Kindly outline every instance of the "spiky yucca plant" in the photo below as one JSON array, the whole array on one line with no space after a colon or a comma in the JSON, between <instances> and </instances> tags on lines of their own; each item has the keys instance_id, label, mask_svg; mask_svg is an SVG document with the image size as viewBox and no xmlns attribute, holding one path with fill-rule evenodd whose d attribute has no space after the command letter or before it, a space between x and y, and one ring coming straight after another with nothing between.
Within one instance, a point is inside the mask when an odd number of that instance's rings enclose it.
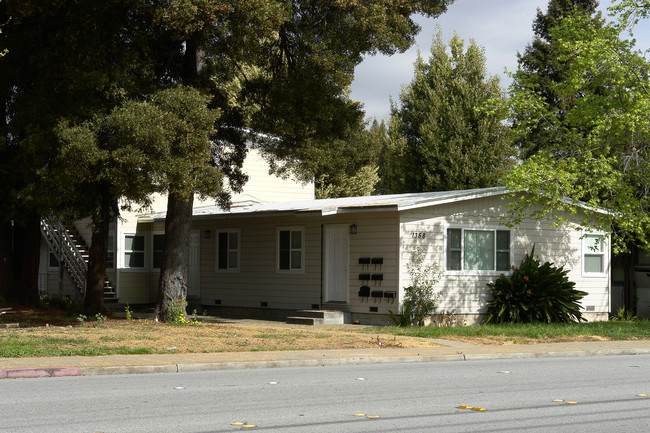
<instances>
[{"instance_id":1,"label":"spiky yucca plant","mask_svg":"<svg viewBox=\"0 0 650 433\"><path fill-rule=\"evenodd\" d=\"M512 275L508 276L501 274L494 283L488 283L493 298L488 303L488 311L482 323L576 322L587 321L582 316L580 309L580 300L588 293L574 289L575 283L570 281L567 277L569 270L565 270L563 266L558 268L552 263L546 262L542 264L539 259L534 256L534 245L531 253L525 257L518 269L514 268Z\"/></svg>"}]
</instances>

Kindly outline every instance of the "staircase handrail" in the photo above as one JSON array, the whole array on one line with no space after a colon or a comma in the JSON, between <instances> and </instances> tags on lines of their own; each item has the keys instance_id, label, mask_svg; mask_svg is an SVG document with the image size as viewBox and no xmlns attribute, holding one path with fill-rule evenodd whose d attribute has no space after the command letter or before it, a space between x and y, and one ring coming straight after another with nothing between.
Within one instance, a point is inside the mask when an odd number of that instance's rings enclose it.
<instances>
[{"instance_id":1,"label":"staircase handrail","mask_svg":"<svg viewBox=\"0 0 650 433\"><path fill-rule=\"evenodd\" d=\"M41 231L45 238L50 248L61 257L62 257L75 284L83 294L85 291L88 266L86 262L66 228L60 221L51 219L41 219ZM60 267L63 264L59 263Z\"/></svg>"}]
</instances>

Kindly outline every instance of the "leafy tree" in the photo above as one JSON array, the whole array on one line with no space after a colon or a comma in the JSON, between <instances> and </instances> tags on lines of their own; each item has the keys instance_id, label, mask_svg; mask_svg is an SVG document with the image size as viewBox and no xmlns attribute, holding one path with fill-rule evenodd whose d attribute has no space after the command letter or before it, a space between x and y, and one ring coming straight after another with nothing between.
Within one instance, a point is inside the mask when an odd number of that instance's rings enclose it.
<instances>
[{"instance_id":1,"label":"leafy tree","mask_svg":"<svg viewBox=\"0 0 650 433\"><path fill-rule=\"evenodd\" d=\"M585 211L581 223L587 227L613 233L613 252L624 252L635 246L650 248L650 119L647 114L650 107L650 65L641 53L635 51L631 41L620 39L621 29L615 25L591 26L588 17L578 15L566 18L551 32L557 43L559 60L567 65L563 82L554 84L551 88L564 108L560 109L549 104L534 85L517 86L511 94L511 108L522 119L524 112L530 120L516 124L516 132L520 135L530 134L541 122L558 135L557 142L571 152L559 151L554 147L540 151L514 170L507 185L515 191L527 191L529 199L520 201L512 208L515 223L535 205L539 205L533 215L540 217L549 215L561 222L567 222L568 216L579 212L574 203L581 202L588 204L588 209L601 209L605 212ZM629 291L633 285L626 279L628 309L633 301Z\"/></svg>"},{"instance_id":2,"label":"leafy tree","mask_svg":"<svg viewBox=\"0 0 650 433\"><path fill-rule=\"evenodd\" d=\"M141 26L142 14L124 7L126 2L21 1L17 0L0 4L0 22L5 23L0 41L8 50L0 70L0 127L2 140L0 150L0 172L5 183L0 191L0 222L4 231L0 248L4 260L2 289L9 288L12 297L34 303L38 298L37 282L41 215L72 213L64 206L71 200L57 193L58 181L45 175L59 149L56 133L60 121L82 124L97 113L105 113L138 88L144 90L143 81L152 71L141 61L146 54L135 48L136 39L123 37L124 28ZM70 166L70 172L78 167Z\"/></svg>"},{"instance_id":3,"label":"leafy tree","mask_svg":"<svg viewBox=\"0 0 650 433\"><path fill-rule=\"evenodd\" d=\"M610 9L612 15L618 16L619 23L633 31L634 26L641 20L650 17L650 1L646 0L613 0Z\"/></svg>"},{"instance_id":4,"label":"leafy tree","mask_svg":"<svg viewBox=\"0 0 650 433\"><path fill-rule=\"evenodd\" d=\"M382 145L381 141L376 139L376 130L381 127L376 121L371 125L370 130L366 130L364 124L360 123L352 130L347 138L333 140L328 143L317 142L301 159L308 176L315 178L316 198L328 198L371 195L374 191L379 180L377 161Z\"/></svg>"},{"instance_id":5,"label":"leafy tree","mask_svg":"<svg viewBox=\"0 0 650 433\"><path fill-rule=\"evenodd\" d=\"M547 106L556 110L559 116L566 111L571 101L561 98L555 89L568 77L570 65L561 60L562 48L552 30L566 17L579 15L585 17L583 21L586 28L601 27L604 22L597 11L598 1L594 0L550 0L545 14L538 9L536 18L533 23L534 38L522 54L518 54L518 69L513 75L512 92L524 88L533 89L538 92ZM526 133L515 135L515 143L524 159L530 157L541 149L552 149L557 153L571 152L566 147L562 136L542 119L535 124L530 124L530 114L525 111L516 111L511 119L516 130L520 132L519 123L529 124Z\"/></svg>"},{"instance_id":6,"label":"leafy tree","mask_svg":"<svg viewBox=\"0 0 650 433\"><path fill-rule=\"evenodd\" d=\"M114 109L107 116L100 116L80 126L62 125L57 132L61 148L49 171L59 184L59 194L72 200L68 206L83 215L90 215L92 219L92 237L85 302L87 308L102 308L109 224L119 213L118 198L133 206L149 206L152 192L165 192L185 172L195 173L202 184L189 186L205 194L217 195L221 190L222 173L211 164L211 136L217 116L217 111L207 109L209 98L195 90L181 86L157 92L148 102L128 101ZM70 164L75 164L76 170L69 170Z\"/></svg>"},{"instance_id":7,"label":"leafy tree","mask_svg":"<svg viewBox=\"0 0 650 433\"><path fill-rule=\"evenodd\" d=\"M75 198L89 201L73 208L87 211L99 197L68 190L69 196L45 193L47 186L57 185L51 161L65 161L57 157L76 127L85 129L85 140L92 140L98 130L83 126L113 114L116 107L127 108L129 101L155 100L160 90L182 84L210 95L210 109L218 109L220 114L210 137L213 146L210 160L237 190L246 179L239 169L244 157L246 139L253 139L278 161L289 161L299 168L304 162L297 158L313 146L347 137L362 117L360 105L349 100L347 92L355 67L367 53L390 53L407 50L419 28L410 18L415 12L437 17L452 0L406 1L396 6L392 0L361 2L278 0L239 0L226 3L201 0L124 1L80 2L63 0L38 2L16 0L2 10L0 18L13 17L1 39L9 49L8 66L0 72L2 99L3 172L13 183L3 191L3 221L10 221L14 215L28 215L20 206L33 213L33 232L37 234L40 214L68 214ZM165 113L176 115L164 132L167 140L178 144L170 155L173 163L162 165L153 180L167 182L165 189L169 192L167 229L160 288L159 316L164 320L168 301L184 298L193 193L209 186L216 187L215 179L189 162L200 146L185 146L188 130L203 131L185 112L180 99L158 102ZM205 154L197 155L202 168L206 162ZM220 203L228 203L227 195L219 194ZM191 168L183 172L174 169L175 165ZM37 246L31 249L31 257L38 257ZM73 183L79 187L93 179ZM252 130L263 134L247 134Z\"/></svg>"},{"instance_id":8,"label":"leafy tree","mask_svg":"<svg viewBox=\"0 0 650 433\"><path fill-rule=\"evenodd\" d=\"M390 141L384 152L387 156L382 172L383 183L390 192L411 192L460 189L486 187L497 185L512 166L514 153L510 143L507 128L502 122L506 114L502 111L481 108L494 100L504 99L497 77L487 75L486 71L484 50L471 40L466 50L462 40L456 33L450 41L448 50L439 31L433 42L429 62L425 61L419 56L415 64L415 75L413 81L401 93L399 106L393 106L389 130Z\"/></svg>"}]
</instances>

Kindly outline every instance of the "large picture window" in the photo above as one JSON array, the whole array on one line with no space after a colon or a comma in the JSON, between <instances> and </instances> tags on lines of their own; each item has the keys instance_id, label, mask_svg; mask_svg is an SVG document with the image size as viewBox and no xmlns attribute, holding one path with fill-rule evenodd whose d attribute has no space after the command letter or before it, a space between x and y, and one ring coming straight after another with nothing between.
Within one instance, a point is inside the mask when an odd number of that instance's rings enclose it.
<instances>
[{"instance_id":1,"label":"large picture window","mask_svg":"<svg viewBox=\"0 0 650 433\"><path fill-rule=\"evenodd\" d=\"M229 270L233 271L239 269L240 247L240 231L231 229L229 230L217 230L217 270Z\"/></svg>"},{"instance_id":2,"label":"large picture window","mask_svg":"<svg viewBox=\"0 0 650 433\"><path fill-rule=\"evenodd\" d=\"M143 235L125 235L124 240L124 268L144 268L145 264L145 239Z\"/></svg>"},{"instance_id":3,"label":"large picture window","mask_svg":"<svg viewBox=\"0 0 650 433\"><path fill-rule=\"evenodd\" d=\"M304 228L278 228L278 269L288 271L302 271L304 266Z\"/></svg>"},{"instance_id":4,"label":"large picture window","mask_svg":"<svg viewBox=\"0 0 650 433\"><path fill-rule=\"evenodd\" d=\"M466 229L462 228L448 228L447 233L447 270L452 271L506 271L510 269L511 260L510 231L504 230Z\"/></svg>"}]
</instances>

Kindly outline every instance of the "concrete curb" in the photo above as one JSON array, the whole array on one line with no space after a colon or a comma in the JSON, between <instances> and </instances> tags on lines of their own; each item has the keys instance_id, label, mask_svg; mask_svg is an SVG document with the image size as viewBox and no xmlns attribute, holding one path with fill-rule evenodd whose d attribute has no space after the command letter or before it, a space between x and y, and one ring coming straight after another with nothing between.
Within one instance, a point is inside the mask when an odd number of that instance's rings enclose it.
<instances>
[{"instance_id":1,"label":"concrete curb","mask_svg":"<svg viewBox=\"0 0 650 433\"><path fill-rule=\"evenodd\" d=\"M387 363L437 362L540 358L567 357L634 355L641 355L650 354L650 349L629 349L575 350L532 352L464 353L460 352L454 355L413 355L356 356L333 358L320 358L271 360L182 363L155 365L133 365L90 367L27 368L17 369L0 369L0 379L33 378L47 377L80 376L166 373L230 370L299 367L317 367Z\"/></svg>"},{"instance_id":2,"label":"concrete curb","mask_svg":"<svg viewBox=\"0 0 650 433\"><path fill-rule=\"evenodd\" d=\"M58 368L33 368L0 370L0 379L25 378L52 377L75 376L82 375L82 369L78 367L62 367Z\"/></svg>"}]
</instances>

